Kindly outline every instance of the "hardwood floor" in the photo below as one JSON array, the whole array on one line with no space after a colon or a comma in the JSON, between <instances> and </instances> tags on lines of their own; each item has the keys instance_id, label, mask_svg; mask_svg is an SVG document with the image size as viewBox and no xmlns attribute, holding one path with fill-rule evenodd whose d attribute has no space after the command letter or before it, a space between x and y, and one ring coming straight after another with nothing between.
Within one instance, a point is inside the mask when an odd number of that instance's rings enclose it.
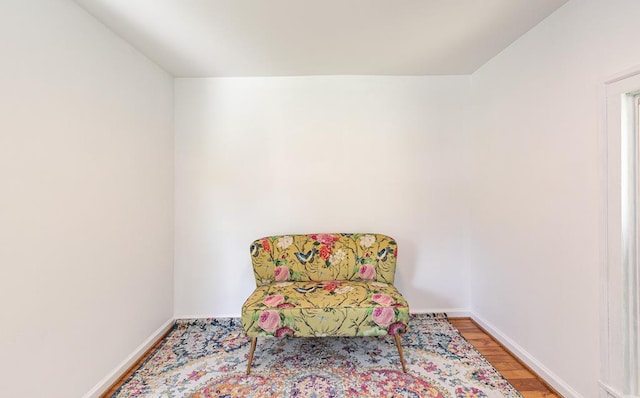
<instances>
[{"instance_id":1,"label":"hardwood floor","mask_svg":"<svg viewBox=\"0 0 640 398\"><path fill-rule=\"evenodd\" d=\"M110 386L108 390L100 394L100 398L110 398L128 379L138 368L142 363L148 359L155 350L167 337L171 332L174 328L169 328L161 337L156 340L152 346L147 349L143 355L139 358L128 368L126 372L122 375Z\"/></svg>"},{"instance_id":2,"label":"hardwood floor","mask_svg":"<svg viewBox=\"0 0 640 398\"><path fill-rule=\"evenodd\" d=\"M562 397L558 393L553 390L501 345L469 318L450 318L449 320L461 333L521 394L526 398L557 397Z\"/></svg>"}]
</instances>

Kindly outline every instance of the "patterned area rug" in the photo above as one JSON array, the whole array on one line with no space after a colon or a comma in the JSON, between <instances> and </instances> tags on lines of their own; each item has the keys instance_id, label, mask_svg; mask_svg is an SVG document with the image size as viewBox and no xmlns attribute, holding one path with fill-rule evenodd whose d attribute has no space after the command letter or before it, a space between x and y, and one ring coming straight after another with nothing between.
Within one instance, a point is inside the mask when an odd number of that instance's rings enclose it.
<instances>
[{"instance_id":1,"label":"patterned area rug","mask_svg":"<svg viewBox=\"0 0 640 398\"><path fill-rule=\"evenodd\" d=\"M292 338L259 338L251 375L245 375L250 340L244 334L238 318L179 320L169 335L153 353L116 392L113 397L310 397L426 397L431 398L522 397L460 334L448 321L445 315L435 314L412 315L408 332L402 339L408 374L403 374L394 341L390 337Z\"/></svg>"}]
</instances>

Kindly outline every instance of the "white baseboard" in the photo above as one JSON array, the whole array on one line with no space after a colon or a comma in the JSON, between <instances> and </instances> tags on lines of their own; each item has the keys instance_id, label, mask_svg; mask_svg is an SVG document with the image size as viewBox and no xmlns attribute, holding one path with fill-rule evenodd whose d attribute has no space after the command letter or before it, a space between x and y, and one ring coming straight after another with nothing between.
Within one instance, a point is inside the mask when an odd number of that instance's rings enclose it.
<instances>
[{"instance_id":1,"label":"white baseboard","mask_svg":"<svg viewBox=\"0 0 640 398\"><path fill-rule=\"evenodd\" d=\"M625 395L616 389L604 382L600 380L598 383L600 390L599 394L599 398L640 398L640 395Z\"/></svg>"},{"instance_id":2,"label":"white baseboard","mask_svg":"<svg viewBox=\"0 0 640 398\"><path fill-rule=\"evenodd\" d=\"M123 361L88 392L82 398L96 398L105 391L134 363L166 332L174 325L175 320L172 318L167 321L139 346Z\"/></svg>"},{"instance_id":3,"label":"white baseboard","mask_svg":"<svg viewBox=\"0 0 640 398\"><path fill-rule=\"evenodd\" d=\"M486 330L490 335L496 339L543 379L565 398L584 398L571 387L563 380L541 363L537 359L508 337L504 333L478 315L472 312L471 318Z\"/></svg>"},{"instance_id":4,"label":"white baseboard","mask_svg":"<svg viewBox=\"0 0 640 398\"><path fill-rule=\"evenodd\" d=\"M600 389L599 394L599 398L640 398L640 395L625 395L616 389L605 383L599 380L598 384Z\"/></svg>"},{"instance_id":5,"label":"white baseboard","mask_svg":"<svg viewBox=\"0 0 640 398\"><path fill-rule=\"evenodd\" d=\"M599 380L598 384L600 388L600 398L623 398L623 395L618 391L612 387L605 383Z\"/></svg>"}]
</instances>

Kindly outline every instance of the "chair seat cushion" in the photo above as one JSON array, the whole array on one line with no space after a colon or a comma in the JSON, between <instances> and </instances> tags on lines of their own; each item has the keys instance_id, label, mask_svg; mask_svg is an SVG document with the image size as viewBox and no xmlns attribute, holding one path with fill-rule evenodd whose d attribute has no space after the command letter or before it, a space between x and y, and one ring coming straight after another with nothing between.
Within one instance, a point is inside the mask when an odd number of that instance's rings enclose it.
<instances>
[{"instance_id":1,"label":"chair seat cushion","mask_svg":"<svg viewBox=\"0 0 640 398\"><path fill-rule=\"evenodd\" d=\"M242 306L242 321L244 329L250 337L267 336L283 337L290 336L302 337L325 336L374 336L393 335L406 332L409 315L407 302L394 286L386 283L373 281L307 281L303 282L281 282L258 287Z\"/></svg>"}]
</instances>

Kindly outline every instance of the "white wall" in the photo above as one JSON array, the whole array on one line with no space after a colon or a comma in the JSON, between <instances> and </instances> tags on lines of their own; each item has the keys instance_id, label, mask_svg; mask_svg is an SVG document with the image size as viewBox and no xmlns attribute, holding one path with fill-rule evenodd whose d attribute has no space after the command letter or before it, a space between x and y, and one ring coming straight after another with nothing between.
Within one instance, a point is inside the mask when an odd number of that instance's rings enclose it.
<instances>
[{"instance_id":1,"label":"white wall","mask_svg":"<svg viewBox=\"0 0 640 398\"><path fill-rule=\"evenodd\" d=\"M599 371L599 258L600 178L601 166L599 139L602 110L602 84L608 76L640 63L640 2L631 0L571 1L473 74L472 85L475 124L472 129L471 274L471 307L477 318L507 338L546 369L556 388L568 396L596 397Z\"/></svg>"},{"instance_id":2,"label":"white wall","mask_svg":"<svg viewBox=\"0 0 640 398\"><path fill-rule=\"evenodd\" d=\"M599 142L599 87L606 77L639 63L640 3L633 0L587 0L570 2L469 77L331 77L176 79L174 109L172 79L69 1L9 0L0 3L0 182L0 316L4 323L0 331L0 385L8 396L30 396L24 385L47 386L48 397L78 396L87 391L171 317L238 315L242 302L254 287L247 244L262 235L327 231L377 231L397 237L400 249L397 283L415 311L468 310L544 368L554 385L568 396L596 397L598 376ZM173 169L175 173L175 270L172 263ZM173 167L172 114L175 110L175 171ZM474 124L464 123L472 103Z\"/></svg>"},{"instance_id":3,"label":"white wall","mask_svg":"<svg viewBox=\"0 0 640 398\"><path fill-rule=\"evenodd\" d=\"M469 77L340 77L175 79L175 313L177 317L239 315L242 303L255 287L248 250L251 241L262 236L289 233L374 231L389 234L399 241L398 285L414 311L468 309L467 212L467 166L465 118L468 107Z\"/></svg>"},{"instance_id":4,"label":"white wall","mask_svg":"<svg viewBox=\"0 0 640 398\"><path fill-rule=\"evenodd\" d=\"M172 79L69 0L3 0L0 4L0 314L0 395L8 397L79 397L91 389L165 322L172 318L173 160L172 115Z\"/></svg>"}]
</instances>

